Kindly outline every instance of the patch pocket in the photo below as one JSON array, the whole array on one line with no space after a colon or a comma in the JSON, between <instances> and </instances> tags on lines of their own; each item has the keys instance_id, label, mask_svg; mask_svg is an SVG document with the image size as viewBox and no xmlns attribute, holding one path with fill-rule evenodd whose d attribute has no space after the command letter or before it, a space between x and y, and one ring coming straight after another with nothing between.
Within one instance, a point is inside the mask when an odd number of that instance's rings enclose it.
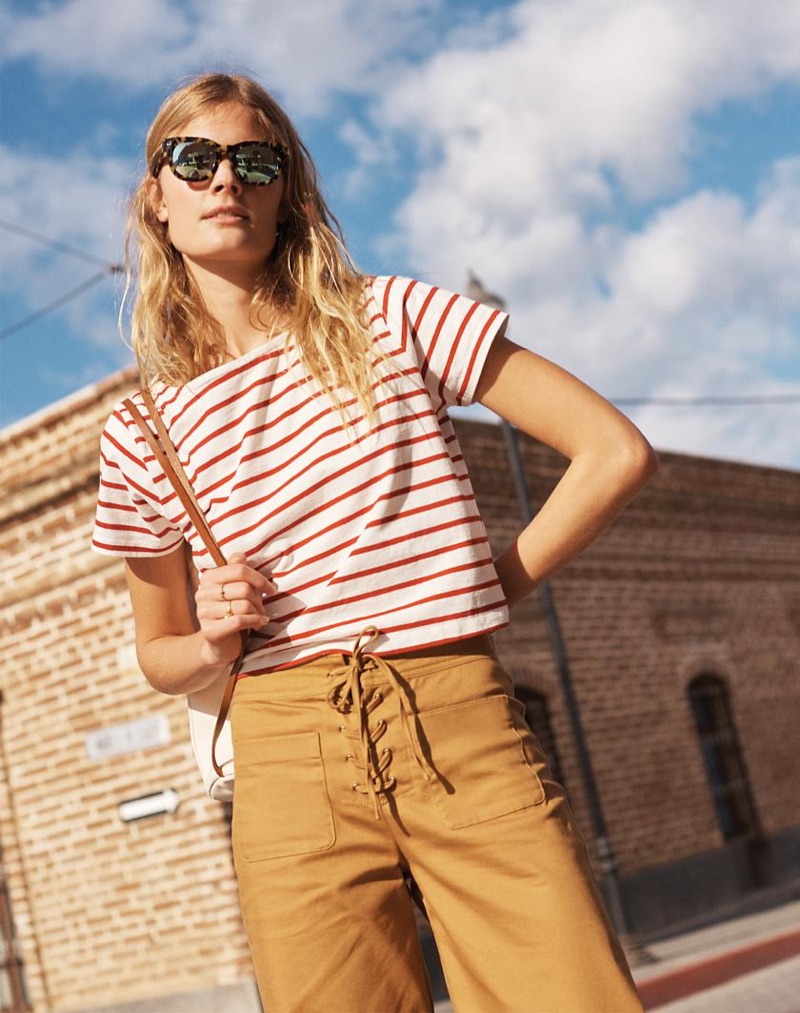
<instances>
[{"instance_id":1,"label":"patch pocket","mask_svg":"<svg viewBox=\"0 0 800 1013\"><path fill-rule=\"evenodd\" d=\"M429 782L438 809L446 825L452 829L470 826L540 804L545 800L545 791L536 770L532 765L537 753L525 739L532 737L525 727L518 728L509 697L496 695L419 713L426 751L438 776Z\"/></svg>"},{"instance_id":2,"label":"patch pocket","mask_svg":"<svg viewBox=\"0 0 800 1013\"><path fill-rule=\"evenodd\" d=\"M334 824L321 753L319 736L315 731L296 734L242 741L235 744L236 777L233 808L232 841L235 852L250 862L305 854L329 849L335 841Z\"/></svg>"}]
</instances>

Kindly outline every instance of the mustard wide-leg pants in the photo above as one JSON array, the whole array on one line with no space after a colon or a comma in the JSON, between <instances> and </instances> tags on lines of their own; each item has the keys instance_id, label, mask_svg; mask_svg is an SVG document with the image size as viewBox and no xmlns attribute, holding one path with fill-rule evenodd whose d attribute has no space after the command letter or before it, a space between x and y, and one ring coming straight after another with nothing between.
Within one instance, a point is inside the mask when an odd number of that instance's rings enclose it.
<instances>
[{"instance_id":1,"label":"mustard wide-leg pants","mask_svg":"<svg viewBox=\"0 0 800 1013\"><path fill-rule=\"evenodd\" d=\"M510 680L493 655L489 638L477 638L424 652L383 659L367 654L360 640L352 655L325 657L297 667L241 680L234 695L232 717L236 770L232 841L242 910L264 1008L270 1013L413 1013L433 1009L405 875L410 870L421 889L456 1013L626 1013L642 1009L593 880L586 853L560 786L552 780L544 757L513 698Z\"/></svg>"}]
</instances>

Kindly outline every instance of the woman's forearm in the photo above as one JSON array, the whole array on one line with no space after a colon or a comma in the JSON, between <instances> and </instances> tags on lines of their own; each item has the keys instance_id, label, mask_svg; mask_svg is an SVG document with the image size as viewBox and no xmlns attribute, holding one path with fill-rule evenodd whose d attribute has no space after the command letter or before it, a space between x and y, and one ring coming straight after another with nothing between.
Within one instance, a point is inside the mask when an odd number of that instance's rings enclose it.
<instances>
[{"instance_id":1,"label":"woman's forearm","mask_svg":"<svg viewBox=\"0 0 800 1013\"><path fill-rule=\"evenodd\" d=\"M613 448L605 454L588 453L575 458L533 520L498 558L495 565L509 605L513 606L539 584L560 569L588 546L614 519L657 469L657 457L645 440L632 439L623 447Z\"/></svg>"},{"instance_id":2,"label":"woman's forearm","mask_svg":"<svg viewBox=\"0 0 800 1013\"><path fill-rule=\"evenodd\" d=\"M151 685L161 692L173 695L195 692L204 688L225 672L239 654L242 635L269 623L263 599L274 588L269 580L248 564L245 555L235 553L227 564L206 571L194 591L194 608L190 606L187 590L187 568L183 547L170 554L153 558L130 558L126 560L126 576L135 618L137 657L141 668Z\"/></svg>"},{"instance_id":3,"label":"woman's forearm","mask_svg":"<svg viewBox=\"0 0 800 1013\"><path fill-rule=\"evenodd\" d=\"M497 336L490 349L476 391L476 399L521 430L570 459L570 465L535 518L496 562L497 571L509 604L514 604L588 546L611 522L659 466L656 455L640 431L610 403L559 366L511 342L504 336Z\"/></svg>"},{"instance_id":4,"label":"woman's forearm","mask_svg":"<svg viewBox=\"0 0 800 1013\"><path fill-rule=\"evenodd\" d=\"M208 642L199 632L188 635L164 635L137 646L137 656L140 667L152 686L159 691L171 695L180 695L198 691L204 688L229 669L234 658L221 657L210 651Z\"/></svg>"}]
</instances>

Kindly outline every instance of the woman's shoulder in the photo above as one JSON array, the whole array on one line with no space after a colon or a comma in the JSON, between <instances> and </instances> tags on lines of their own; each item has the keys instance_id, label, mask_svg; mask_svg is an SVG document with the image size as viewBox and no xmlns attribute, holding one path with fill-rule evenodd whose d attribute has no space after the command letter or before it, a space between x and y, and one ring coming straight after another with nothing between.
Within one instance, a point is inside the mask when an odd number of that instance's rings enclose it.
<instances>
[{"instance_id":1,"label":"woman's shoulder","mask_svg":"<svg viewBox=\"0 0 800 1013\"><path fill-rule=\"evenodd\" d=\"M428 282L400 274L388 275L366 276L365 281L366 290L384 317L400 318L411 313L415 313L432 305L448 305L456 301L470 304L466 298L439 286L432 282Z\"/></svg>"},{"instance_id":2,"label":"woman's shoulder","mask_svg":"<svg viewBox=\"0 0 800 1013\"><path fill-rule=\"evenodd\" d=\"M143 438L134 410L143 418L146 424L150 423L150 410L141 390L133 390L113 404L101 433L101 447L129 455ZM163 403L171 389L160 383L151 386L150 390L159 411L163 411Z\"/></svg>"},{"instance_id":3,"label":"woman's shoulder","mask_svg":"<svg viewBox=\"0 0 800 1013\"><path fill-rule=\"evenodd\" d=\"M120 464L122 458L136 457L135 451L136 441L136 425L128 404L131 400L141 413L146 413L146 407L140 392L131 392L113 405L101 431L100 440L101 455L111 463Z\"/></svg>"},{"instance_id":4,"label":"woman's shoulder","mask_svg":"<svg viewBox=\"0 0 800 1013\"><path fill-rule=\"evenodd\" d=\"M137 422L131 405L146 421L150 421L150 410L142 387L128 393L113 404L105 426L115 432L121 425L129 430L137 431ZM172 386L156 378L148 382L146 389L159 412L162 416L168 416L176 404L190 392L187 386Z\"/></svg>"},{"instance_id":5,"label":"woman's shoulder","mask_svg":"<svg viewBox=\"0 0 800 1013\"><path fill-rule=\"evenodd\" d=\"M146 412L146 407L140 391L131 391L113 404L107 417L103 429L103 433L119 433L121 429L127 429L133 421L133 417L128 406L132 401L140 412Z\"/></svg>"},{"instance_id":6,"label":"woman's shoulder","mask_svg":"<svg viewBox=\"0 0 800 1013\"><path fill-rule=\"evenodd\" d=\"M363 278L367 295L379 300L387 296L392 296L401 298L417 286L424 284L414 279L402 275L395 274L391 275L367 275Z\"/></svg>"},{"instance_id":7,"label":"woman's shoulder","mask_svg":"<svg viewBox=\"0 0 800 1013\"><path fill-rule=\"evenodd\" d=\"M373 322L381 319L390 331L395 331L401 324L402 320L410 314L415 315L431 298L438 290L435 286L407 276L397 274L369 276L365 277L365 290Z\"/></svg>"},{"instance_id":8,"label":"woman's shoulder","mask_svg":"<svg viewBox=\"0 0 800 1013\"><path fill-rule=\"evenodd\" d=\"M128 428L135 423L134 415L130 407L131 403L146 419L149 415L149 411L142 390L138 389L129 392L112 405L104 429L116 430L121 426ZM152 388L152 394L158 404L160 392Z\"/></svg>"}]
</instances>

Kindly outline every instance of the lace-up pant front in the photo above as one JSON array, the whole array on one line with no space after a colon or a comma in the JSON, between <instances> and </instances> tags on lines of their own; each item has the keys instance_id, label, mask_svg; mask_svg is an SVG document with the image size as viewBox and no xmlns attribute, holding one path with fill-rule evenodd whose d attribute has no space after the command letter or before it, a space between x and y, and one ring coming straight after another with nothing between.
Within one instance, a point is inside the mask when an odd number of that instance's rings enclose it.
<instances>
[{"instance_id":1,"label":"lace-up pant front","mask_svg":"<svg viewBox=\"0 0 800 1013\"><path fill-rule=\"evenodd\" d=\"M268 1013L415 1013L433 1009L405 876L410 869L422 892L453 1003L458 1012L626 1013L641 1010L623 955L609 925L561 787L555 783L487 638L477 638L421 653L383 658L368 653L361 637L351 656L329 656L286 670L241 680L234 695L232 718L237 777L233 821L233 847L243 916L264 1006Z\"/></svg>"}]
</instances>

